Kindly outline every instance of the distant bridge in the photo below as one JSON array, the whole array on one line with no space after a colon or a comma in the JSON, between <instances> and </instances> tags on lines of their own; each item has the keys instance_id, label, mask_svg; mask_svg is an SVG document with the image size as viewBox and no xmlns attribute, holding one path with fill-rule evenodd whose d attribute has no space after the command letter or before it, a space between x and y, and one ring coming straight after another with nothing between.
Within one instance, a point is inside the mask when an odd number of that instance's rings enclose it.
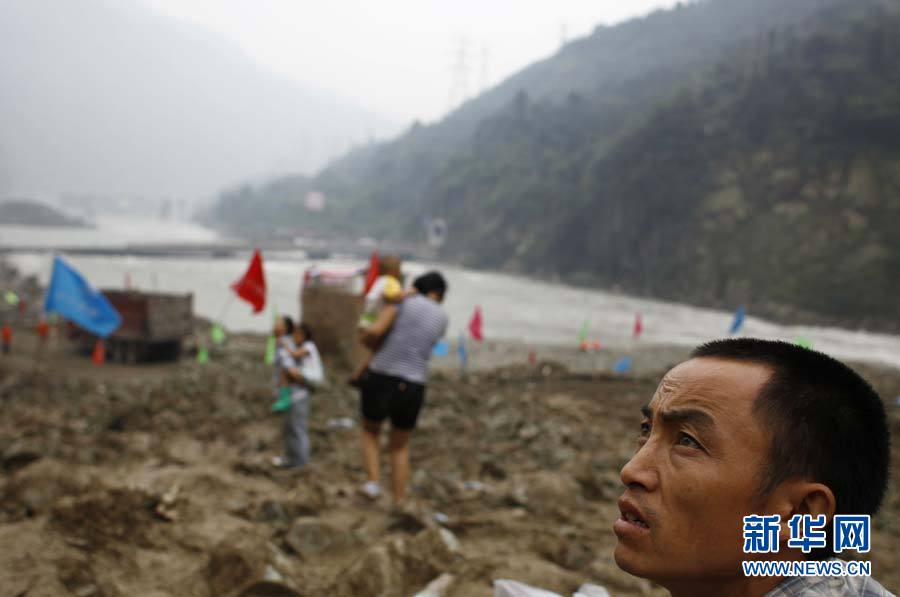
<instances>
[{"instance_id":1,"label":"distant bridge","mask_svg":"<svg viewBox=\"0 0 900 597\"><path fill-rule=\"evenodd\" d=\"M219 241L208 243L182 243L138 244L119 246L57 246L35 247L0 247L0 253L60 253L74 255L154 257L202 259L233 258L249 256L254 249L261 249L267 257L276 260L288 253L305 252L310 260L321 260L333 258L366 259L376 249L382 254L395 254L406 260L433 261L437 259L437 251L425 245L408 243L376 242L365 242L315 239L307 241L272 241L256 242L243 240Z\"/></svg>"}]
</instances>

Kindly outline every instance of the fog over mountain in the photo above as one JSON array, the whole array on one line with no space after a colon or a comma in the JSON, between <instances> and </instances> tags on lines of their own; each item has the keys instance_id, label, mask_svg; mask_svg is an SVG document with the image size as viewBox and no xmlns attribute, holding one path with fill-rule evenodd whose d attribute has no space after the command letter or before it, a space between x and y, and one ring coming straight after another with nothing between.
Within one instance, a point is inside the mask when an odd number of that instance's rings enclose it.
<instances>
[{"instance_id":1,"label":"fog over mountain","mask_svg":"<svg viewBox=\"0 0 900 597\"><path fill-rule=\"evenodd\" d=\"M2 0L0 12L0 195L52 196L67 193L131 196L170 196L189 199L204 198L235 182L289 172L312 172L347 149L393 132L395 127L385 119L322 91L271 74L228 42L204 30L158 14L141 4L107 0Z\"/></svg>"}]
</instances>

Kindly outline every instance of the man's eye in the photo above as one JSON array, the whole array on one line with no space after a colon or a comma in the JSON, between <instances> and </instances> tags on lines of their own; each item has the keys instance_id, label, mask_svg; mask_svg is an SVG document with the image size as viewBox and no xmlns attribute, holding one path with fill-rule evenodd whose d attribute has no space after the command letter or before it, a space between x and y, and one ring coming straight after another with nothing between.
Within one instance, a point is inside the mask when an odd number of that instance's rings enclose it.
<instances>
[{"instance_id":1,"label":"man's eye","mask_svg":"<svg viewBox=\"0 0 900 597\"><path fill-rule=\"evenodd\" d=\"M681 433L678 440L678 445L695 449L703 449L699 442L689 435L685 433Z\"/></svg>"},{"instance_id":2,"label":"man's eye","mask_svg":"<svg viewBox=\"0 0 900 597\"><path fill-rule=\"evenodd\" d=\"M651 427L650 423L645 421L641 423L640 428L640 437L648 437L651 431Z\"/></svg>"}]
</instances>

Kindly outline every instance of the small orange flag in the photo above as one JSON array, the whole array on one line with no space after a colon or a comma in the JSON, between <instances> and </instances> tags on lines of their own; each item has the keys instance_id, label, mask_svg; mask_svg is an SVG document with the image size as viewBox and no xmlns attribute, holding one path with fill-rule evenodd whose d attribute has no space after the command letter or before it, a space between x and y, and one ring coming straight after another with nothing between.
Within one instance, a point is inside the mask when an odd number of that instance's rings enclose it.
<instances>
[{"instance_id":1,"label":"small orange flag","mask_svg":"<svg viewBox=\"0 0 900 597\"><path fill-rule=\"evenodd\" d=\"M104 364L105 360L106 353L104 344L103 340L98 339L95 344L93 352L92 359L93 363L98 366Z\"/></svg>"}]
</instances>

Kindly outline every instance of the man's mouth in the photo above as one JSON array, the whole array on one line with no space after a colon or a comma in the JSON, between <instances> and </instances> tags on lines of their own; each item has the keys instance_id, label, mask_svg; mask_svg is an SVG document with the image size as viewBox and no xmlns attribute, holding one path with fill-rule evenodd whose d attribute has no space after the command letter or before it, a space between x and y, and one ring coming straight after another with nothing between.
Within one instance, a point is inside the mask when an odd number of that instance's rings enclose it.
<instances>
[{"instance_id":1,"label":"man's mouth","mask_svg":"<svg viewBox=\"0 0 900 597\"><path fill-rule=\"evenodd\" d=\"M620 518L614 523L613 528L615 532L620 539L641 537L650 532L650 525L647 517L640 508L630 497L622 496L618 502L620 513Z\"/></svg>"},{"instance_id":2,"label":"man's mouth","mask_svg":"<svg viewBox=\"0 0 900 597\"><path fill-rule=\"evenodd\" d=\"M643 520L634 514L630 512L623 512L622 515L623 519L630 523L643 528L649 529L649 525Z\"/></svg>"}]
</instances>

